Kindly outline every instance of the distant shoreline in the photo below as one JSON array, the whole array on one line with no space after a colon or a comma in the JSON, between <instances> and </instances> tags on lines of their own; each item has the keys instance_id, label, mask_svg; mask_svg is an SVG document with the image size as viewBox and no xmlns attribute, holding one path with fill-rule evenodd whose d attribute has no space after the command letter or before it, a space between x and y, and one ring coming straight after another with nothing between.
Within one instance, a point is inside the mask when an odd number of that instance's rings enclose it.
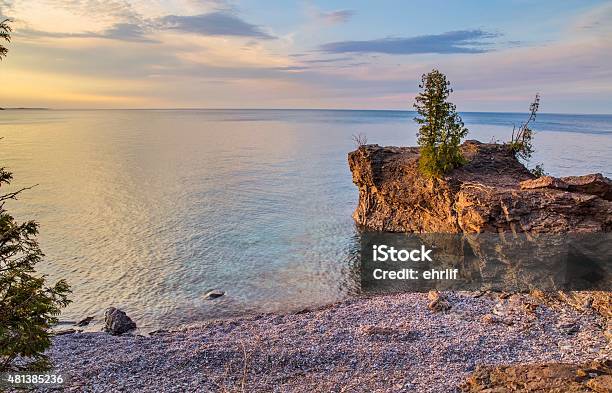
<instances>
[{"instance_id":1,"label":"distant shoreline","mask_svg":"<svg viewBox=\"0 0 612 393\"><path fill-rule=\"evenodd\" d=\"M27 107L17 107L11 108L13 107L5 108L0 107L0 110L51 110L51 108L43 108L31 107L33 108Z\"/></svg>"}]
</instances>

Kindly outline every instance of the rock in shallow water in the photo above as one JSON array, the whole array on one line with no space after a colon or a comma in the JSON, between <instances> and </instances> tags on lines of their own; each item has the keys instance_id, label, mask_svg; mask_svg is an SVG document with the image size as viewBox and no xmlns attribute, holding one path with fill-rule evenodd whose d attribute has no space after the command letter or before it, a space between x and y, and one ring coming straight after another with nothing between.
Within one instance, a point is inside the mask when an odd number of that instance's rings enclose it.
<instances>
[{"instance_id":1,"label":"rock in shallow water","mask_svg":"<svg viewBox=\"0 0 612 393\"><path fill-rule=\"evenodd\" d=\"M128 315L123 311L114 307L111 307L106 310L104 315L105 323L103 330L113 335L120 335L124 333L128 332L136 328L136 325Z\"/></svg>"},{"instance_id":2,"label":"rock in shallow water","mask_svg":"<svg viewBox=\"0 0 612 393\"><path fill-rule=\"evenodd\" d=\"M207 300L211 300L224 296L225 292L220 290L212 290L210 291L204 295L204 298Z\"/></svg>"},{"instance_id":3,"label":"rock in shallow water","mask_svg":"<svg viewBox=\"0 0 612 393\"><path fill-rule=\"evenodd\" d=\"M94 317L89 316L81 320L74 324L75 326L84 327L82 326L87 326L94 318Z\"/></svg>"}]
</instances>

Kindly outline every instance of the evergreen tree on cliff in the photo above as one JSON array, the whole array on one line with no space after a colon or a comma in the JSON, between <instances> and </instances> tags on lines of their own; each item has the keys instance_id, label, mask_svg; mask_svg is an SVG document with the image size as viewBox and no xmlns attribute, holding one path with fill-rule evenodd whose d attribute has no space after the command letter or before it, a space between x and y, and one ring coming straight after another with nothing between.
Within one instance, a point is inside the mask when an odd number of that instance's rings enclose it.
<instances>
[{"instance_id":1,"label":"evergreen tree on cliff","mask_svg":"<svg viewBox=\"0 0 612 393\"><path fill-rule=\"evenodd\" d=\"M56 322L61 308L68 304L69 287L62 279L52 286L47 285L45 277L35 273L35 265L42 260L43 254L37 242L38 224L33 221L19 223L5 210L5 202L16 198L24 189L12 192L4 192L4 188L12 181L12 174L3 167L0 167L0 372L10 370L31 370L36 371L48 369L50 365L44 351L51 345L49 329ZM9 40L10 27L3 21L0 30L4 39ZM0 55L6 54L6 49L0 46Z\"/></svg>"},{"instance_id":2,"label":"evergreen tree on cliff","mask_svg":"<svg viewBox=\"0 0 612 393\"><path fill-rule=\"evenodd\" d=\"M463 164L464 160L459 148L462 139L467 135L468 131L460 117L456 112L456 106L447 100L452 90L444 74L435 69L423 76L419 87L424 90L416 97L414 106L418 114L414 119L420 126L417 135L420 148L420 156L419 167L424 174L430 177L438 177Z\"/></svg>"}]
</instances>

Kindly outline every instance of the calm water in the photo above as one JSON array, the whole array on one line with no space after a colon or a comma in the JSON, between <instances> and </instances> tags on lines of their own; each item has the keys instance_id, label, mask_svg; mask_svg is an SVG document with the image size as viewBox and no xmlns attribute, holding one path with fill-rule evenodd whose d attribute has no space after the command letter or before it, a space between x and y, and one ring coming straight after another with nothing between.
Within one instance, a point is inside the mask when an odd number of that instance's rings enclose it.
<instances>
[{"instance_id":1,"label":"calm water","mask_svg":"<svg viewBox=\"0 0 612 393\"><path fill-rule=\"evenodd\" d=\"M412 145L416 139L412 113L395 111L158 110L154 111L0 111L1 163L15 173L14 187L40 184L7 207L21 220L35 218L41 225L40 240L48 258L39 268L53 279L64 277L74 286L74 301L61 318L72 319L97 314L110 305L122 307L147 330L212 318L250 313L287 310L331 302L354 294L358 289L356 266L358 234L350 217L358 199L346 162L346 153L353 149L351 134L366 133L371 144ZM612 116L539 115L535 128L537 132L534 163L541 162L552 175L574 175L598 171L612 177ZM508 139L513 125L526 117L522 114L467 113L462 116L470 130L470 137L484 141ZM202 298L212 288L224 289L228 295L213 302Z\"/></svg>"}]
</instances>

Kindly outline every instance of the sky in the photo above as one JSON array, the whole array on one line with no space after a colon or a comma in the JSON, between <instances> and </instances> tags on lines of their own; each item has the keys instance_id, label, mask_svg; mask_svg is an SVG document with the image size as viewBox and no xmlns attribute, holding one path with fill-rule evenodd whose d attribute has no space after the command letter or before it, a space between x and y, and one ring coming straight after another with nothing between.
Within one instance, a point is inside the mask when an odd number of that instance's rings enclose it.
<instances>
[{"instance_id":1,"label":"sky","mask_svg":"<svg viewBox=\"0 0 612 393\"><path fill-rule=\"evenodd\" d=\"M421 76L435 67L447 75L455 92L450 97L460 111L487 111L526 112L535 93L541 94L541 111L551 113L612 113L612 1L575 0L553 1L395 1L157 0L0 0L0 18L11 18L14 32L7 57L0 62L0 107L101 108L280 108L411 109Z\"/></svg>"}]
</instances>

